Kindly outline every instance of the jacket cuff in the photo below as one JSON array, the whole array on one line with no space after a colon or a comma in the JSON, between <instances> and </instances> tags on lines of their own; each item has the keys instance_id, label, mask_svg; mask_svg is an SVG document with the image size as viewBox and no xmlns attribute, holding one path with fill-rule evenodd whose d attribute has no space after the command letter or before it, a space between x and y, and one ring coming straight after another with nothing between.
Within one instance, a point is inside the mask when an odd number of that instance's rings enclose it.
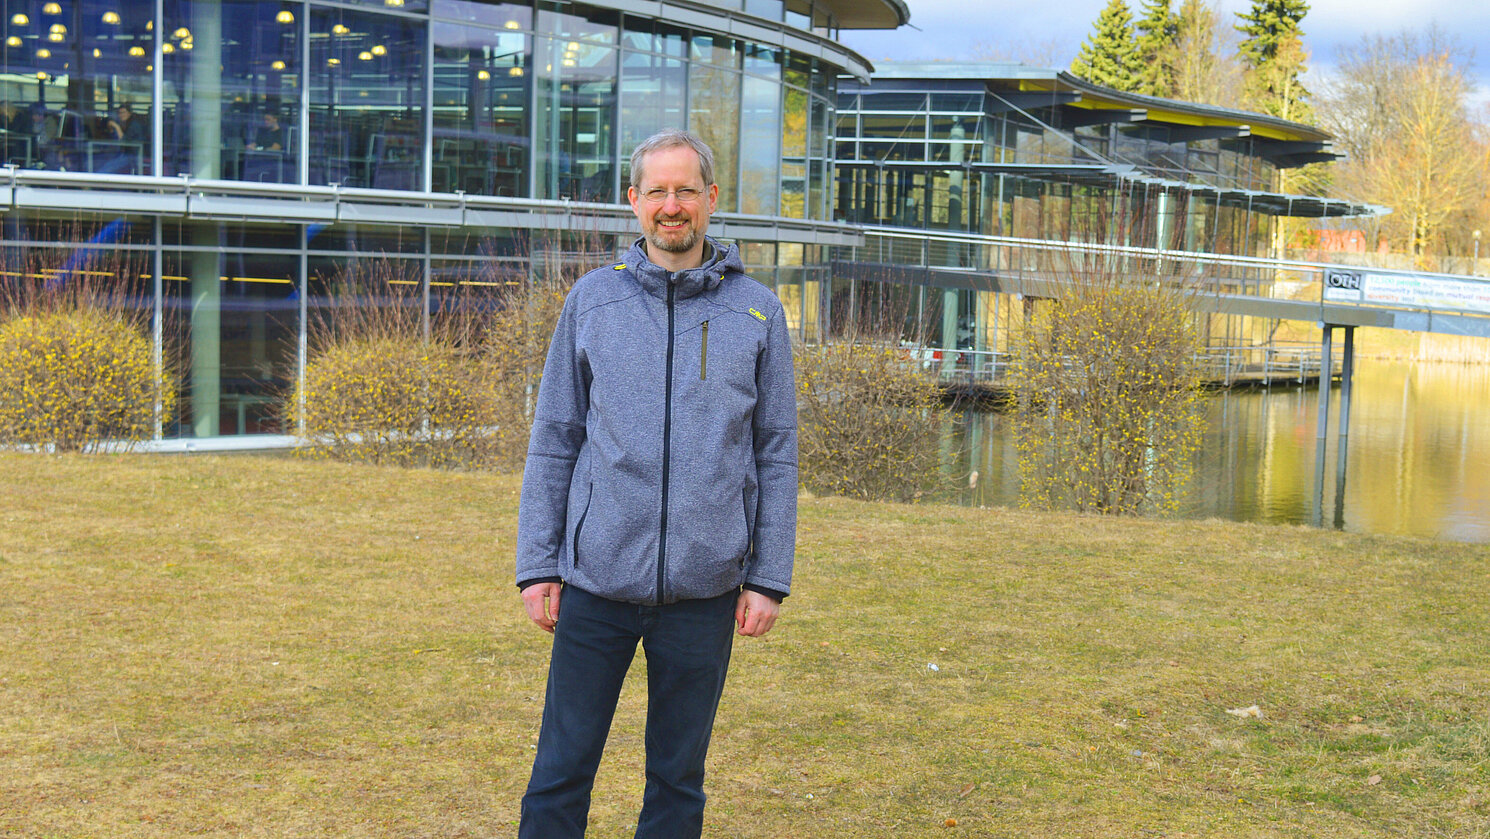
<instances>
[{"instance_id":1,"label":"jacket cuff","mask_svg":"<svg viewBox=\"0 0 1490 839\"><path fill-rule=\"evenodd\" d=\"M742 587L747 590L762 594L774 600L778 603L782 602L788 595L787 593L751 583L745 583Z\"/></svg>"},{"instance_id":2,"label":"jacket cuff","mask_svg":"<svg viewBox=\"0 0 1490 839\"><path fill-rule=\"evenodd\" d=\"M520 591L525 589L530 586L540 583L561 583L563 578L556 576L549 576L547 577L536 577L520 581L516 584Z\"/></svg>"}]
</instances>

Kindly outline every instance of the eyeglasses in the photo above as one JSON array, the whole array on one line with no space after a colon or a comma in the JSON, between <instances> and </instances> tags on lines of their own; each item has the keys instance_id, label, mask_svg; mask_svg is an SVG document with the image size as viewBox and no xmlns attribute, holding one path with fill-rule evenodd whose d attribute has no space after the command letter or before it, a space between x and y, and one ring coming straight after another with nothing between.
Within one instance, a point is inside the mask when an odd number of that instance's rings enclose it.
<instances>
[{"instance_id":1,"label":"eyeglasses","mask_svg":"<svg viewBox=\"0 0 1490 839\"><path fill-rule=\"evenodd\" d=\"M673 195L679 204L688 204L698 200L702 194L702 190L686 187L670 191L660 188L652 188L641 193L642 197L650 204L662 204L669 195Z\"/></svg>"}]
</instances>

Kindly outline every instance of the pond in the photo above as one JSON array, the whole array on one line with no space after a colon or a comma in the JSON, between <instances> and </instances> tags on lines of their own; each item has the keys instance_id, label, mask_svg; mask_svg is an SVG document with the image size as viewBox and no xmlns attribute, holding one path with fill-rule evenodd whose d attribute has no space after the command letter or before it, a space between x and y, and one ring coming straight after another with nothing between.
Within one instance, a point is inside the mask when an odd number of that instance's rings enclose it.
<instances>
[{"instance_id":1,"label":"pond","mask_svg":"<svg viewBox=\"0 0 1490 839\"><path fill-rule=\"evenodd\" d=\"M1459 541L1490 543L1490 366L1361 359L1355 373L1342 493L1338 464L1339 385L1332 390L1328 440L1322 464L1318 455L1317 392L1311 388L1240 389L1221 393L1209 400L1206 436L1196 459L1195 476L1178 513L1186 517L1320 525L1354 532L1408 534ZM962 498L968 504L1010 506L1019 504L1017 455L1006 417L992 412L970 412L958 435L971 470L977 470Z\"/></svg>"}]
</instances>

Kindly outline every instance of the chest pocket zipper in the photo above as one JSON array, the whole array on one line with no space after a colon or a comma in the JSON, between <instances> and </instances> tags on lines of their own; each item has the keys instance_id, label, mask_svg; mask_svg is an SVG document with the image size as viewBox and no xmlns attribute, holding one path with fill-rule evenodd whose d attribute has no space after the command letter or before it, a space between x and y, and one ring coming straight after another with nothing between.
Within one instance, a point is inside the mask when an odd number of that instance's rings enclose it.
<instances>
[{"instance_id":1,"label":"chest pocket zipper","mask_svg":"<svg viewBox=\"0 0 1490 839\"><path fill-rule=\"evenodd\" d=\"M706 320L701 323L702 333L701 355L700 366L700 380L706 380L707 376L707 357L708 335L709 321Z\"/></svg>"}]
</instances>

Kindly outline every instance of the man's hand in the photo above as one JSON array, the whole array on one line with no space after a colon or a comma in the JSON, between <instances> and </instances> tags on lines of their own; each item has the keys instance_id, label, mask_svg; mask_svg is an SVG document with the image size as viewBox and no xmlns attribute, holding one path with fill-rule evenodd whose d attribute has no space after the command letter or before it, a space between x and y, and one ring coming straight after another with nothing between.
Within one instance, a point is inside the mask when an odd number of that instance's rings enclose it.
<instances>
[{"instance_id":1,"label":"man's hand","mask_svg":"<svg viewBox=\"0 0 1490 839\"><path fill-rule=\"evenodd\" d=\"M546 631L552 633L559 616L561 584L554 582L539 582L526 587L521 593L528 615L533 622Z\"/></svg>"},{"instance_id":2,"label":"man's hand","mask_svg":"<svg viewBox=\"0 0 1490 839\"><path fill-rule=\"evenodd\" d=\"M780 603L765 595L748 589L742 591L737 600L735 615L739 635L751 637L760 637L766 634L773 626L779 613Z\"/></svg>"}]
</instances>

